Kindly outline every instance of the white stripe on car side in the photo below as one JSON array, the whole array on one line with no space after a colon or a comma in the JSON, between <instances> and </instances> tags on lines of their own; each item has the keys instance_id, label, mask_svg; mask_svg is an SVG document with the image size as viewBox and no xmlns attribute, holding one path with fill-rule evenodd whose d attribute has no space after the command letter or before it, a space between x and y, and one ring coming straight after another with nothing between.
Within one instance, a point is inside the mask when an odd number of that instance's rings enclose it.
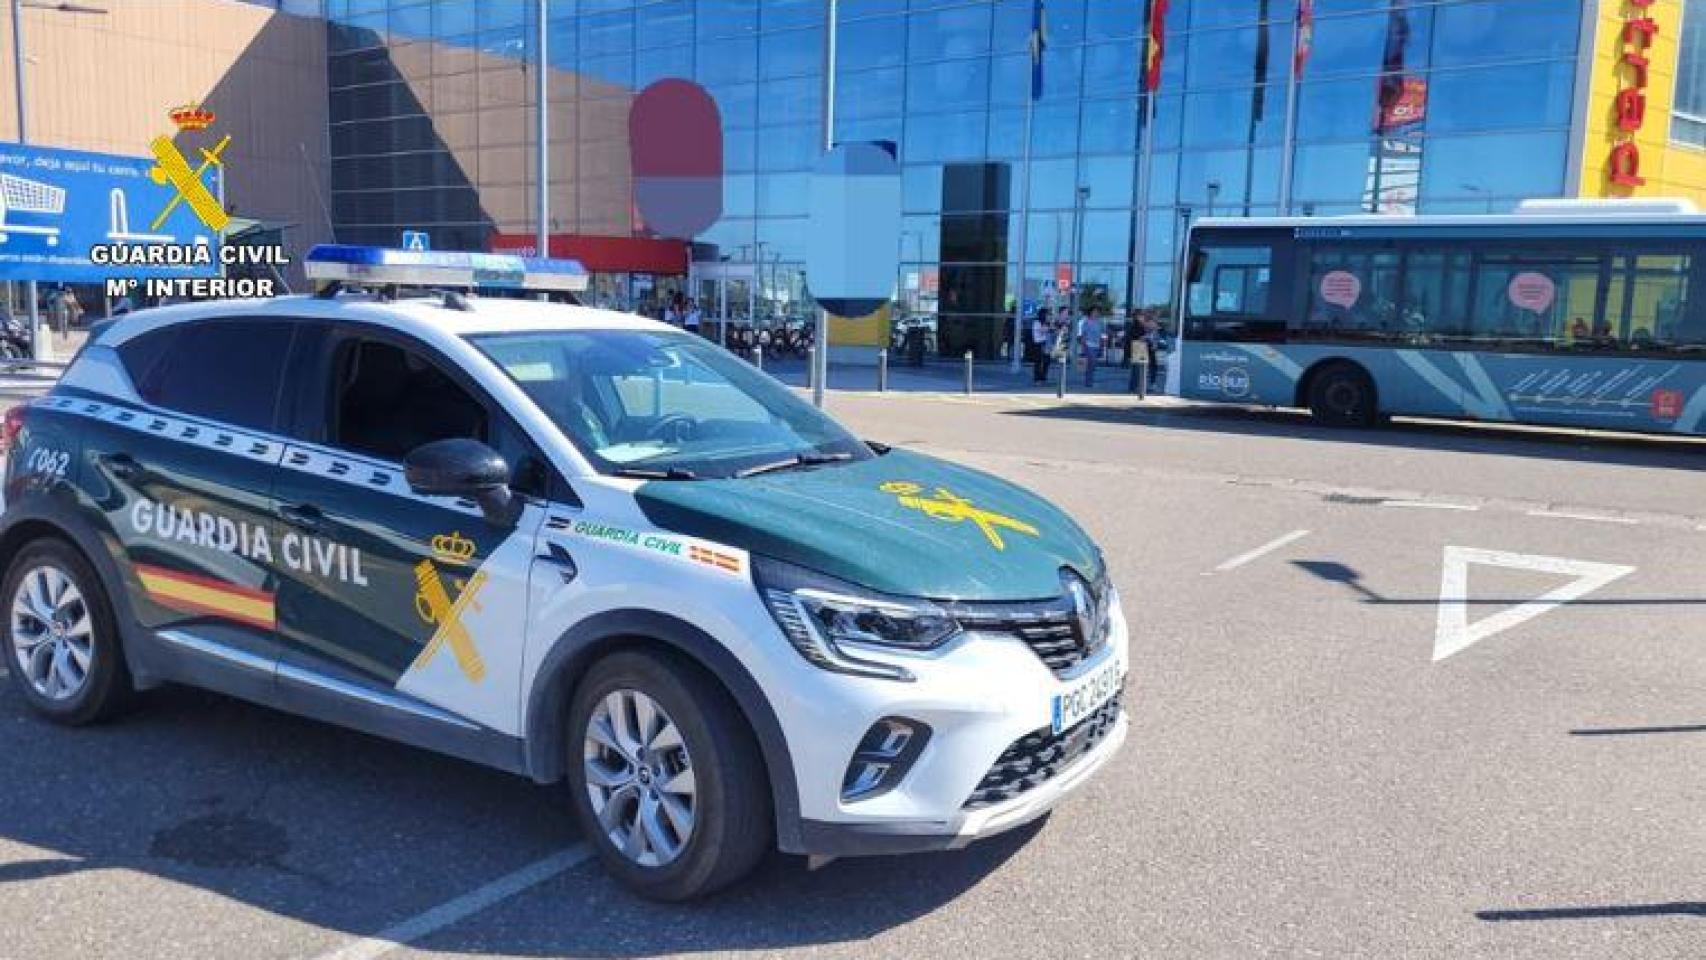
<instances>
[{"instance_id":1,"label":"white stripe on car side","mask_svg":"<svg viewBox=\"0 0 1706 960\"><path fill-rule=\"evenodd\" d=\"M68 396L50 396L31 401L32 406L81 416L176 442L188 443L215 452L231 453L319 478L388 493L471 515L479 515L479 507L471 501L456 498L425 496L412 492L404 481L402 470L394 464L258 432L224 426L142 406Z\"/></svg>"}]
</instances>

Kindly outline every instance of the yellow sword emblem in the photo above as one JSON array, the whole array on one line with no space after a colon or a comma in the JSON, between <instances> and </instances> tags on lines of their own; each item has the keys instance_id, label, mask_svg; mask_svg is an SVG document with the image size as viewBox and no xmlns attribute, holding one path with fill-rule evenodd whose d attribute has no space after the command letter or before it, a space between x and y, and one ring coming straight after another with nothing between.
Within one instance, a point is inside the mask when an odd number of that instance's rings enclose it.
<instances>
[{"instance_id":1,"label":"yellow sword emblem","mask_svg":"<svg viewBox=\"0 0 1706 960\"><path fill-rule=\"evenodd\" d=\"M486 667L461 617L467 608L481 609L475 598L486 581L485 571L475 571L453 602L442 578L430 559L424 559L414 567L418 590L415 599L416 611L423 621L436 626L436 630L409 669L414 670L427 664L442 647L448 644L462 673L472 682L480 682L485 677Z\"/></svg>"},{"instance_id":2,"label":"yellow sword emblem","mask_svg":"<svg viewBox=\"0 0 1706 960\"><path fill-rule=\"evenodd\" d=\"M946 488L937 487L934 496L921 496L923 488L919 484L903 481L892 481L881 484L879 490L896 496L901 506L917 510L934 519L950 523L973 522L996 550L1006 550L1000 528L1032 536L1038 536L1038 529L1030 524L992 511L979 508L969 499L955 495Z\"/></svg>"},{"instance_id":3,"label":"yellow sword emblem","mask_svg":"<svg viewBox=\"0 0 1706 960\"><path fill-rule=\"evenodd\" d=\"M230 218L200 177L211 166L223 166L220 157L232 138L226 134L212 150L200 149L203 161L192 171L185 157L167 136L158 136L151 141L150 148L158 163L150 171L150 177L157 184L173 186L176 193L152 222L150 229L157 231L180 202L187 202L199 220L212 230L221 231L228 225Z\"/></svg>"}]
</instances>

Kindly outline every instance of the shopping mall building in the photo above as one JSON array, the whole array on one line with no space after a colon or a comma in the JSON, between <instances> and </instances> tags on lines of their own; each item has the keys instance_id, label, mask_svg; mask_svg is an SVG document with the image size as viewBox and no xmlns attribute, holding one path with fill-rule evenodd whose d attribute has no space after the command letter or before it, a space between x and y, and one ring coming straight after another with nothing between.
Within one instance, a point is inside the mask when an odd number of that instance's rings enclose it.
<instances>
[{"instance_id":1,"label":"shopping mall building","mask_svg":"<svg viewBox=\"0 0 1706 960\"><path fill-rule=\"evenodd\" d=\"M226 114L247 114L249 183L234 182L231 200L247 216L284 225L294 246L318 239L396 245L403 229L427 231L436 249L530 248L536 227L539 49L545 47L550 250L582 258L596 274L599 300L640 309L679 289L735 322L806 316L804 270L810 173L826 142L879 141L892 146L902 169L904 207L895 311L936 325L942 352L1000 356L1016 299L1042 303L1068 282L1119 310L1168 302L1180 224L1205 215L1498 212L1535 196L1706 196L1706 0L1046 0L1039 91L1033 100L1032 0L235 0L103 0L113 17L26 11L29 49L100 50L83 42L114 28L178 38L218 16L288 20L215 70L178 40L136 72L107 70L119 56L84 56L60 69L68 83L30 87L37 140L74 139L96 101L147 93L166 104L219 96ZM689 78L710 93L721 119L721 217L688 241L654 235L635 200L629 112L640 90L664 78ZM303 49L302 13L324 16L324 50ZM870 324L841 328L841 339L871 339ZM316 70L324 73L280 82L279 69ZM304 116L326 134L296 130Z\"/></svg>"}]
</instances>

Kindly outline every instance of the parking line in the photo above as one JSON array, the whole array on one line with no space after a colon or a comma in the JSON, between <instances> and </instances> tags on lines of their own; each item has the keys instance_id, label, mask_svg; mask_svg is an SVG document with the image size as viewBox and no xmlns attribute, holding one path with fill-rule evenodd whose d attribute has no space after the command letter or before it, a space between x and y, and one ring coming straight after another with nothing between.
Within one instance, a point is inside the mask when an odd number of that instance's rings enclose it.
<instances>
[{"instance_id":1,"label":"parking line","mask_svg":"<svg viewBox=\"0 0 1706 960\"><path fill-rule=\"evenodd\" d=\"M1383 502L1382 506L1404 508L1444 510L1472 512L1480 510L1479 505L1437 501L1415 500L1388 500Z\"/></svg>"},{"instance_id":2,"label":"parking line","mask_svg":"<svg viewBox=\"0 0 1706 960\"><path fill-rule=\"evenodd\" d=\"M1213 572L1222 573L1236 569L1262 557L1308 535L1311 531L1299 529L1291 532L1252 550L1234 557L1215 567Z\"/></svg>"},{"instance_id":3,"label":"parking line","mask_svg":"<svg viewBox=\"0 0 1706 960\"><path fill-rule=\"evenodd\" d=\"M322 955L318 960L373 960L398 948L419 940L498 904L559 875L592 857L593 850L586 843L577 843L552 855L490 882L468 893L439 905L384 930L374 936L355 941L339 949Z\"/></svg>"},{"instance_id":4,"label":"parking line","mask_svg":"<svg viewBox=\"0 0 1706 960\"><path fill-rule=\"evenodd\" d=\"M1540 518L1565 519L1582 521L1629 525L1636 525L1639 521L1633 518L1621 517L1565 511L1533 510L1526 512L1528 516Z\"/></svg>"}]
</instances>

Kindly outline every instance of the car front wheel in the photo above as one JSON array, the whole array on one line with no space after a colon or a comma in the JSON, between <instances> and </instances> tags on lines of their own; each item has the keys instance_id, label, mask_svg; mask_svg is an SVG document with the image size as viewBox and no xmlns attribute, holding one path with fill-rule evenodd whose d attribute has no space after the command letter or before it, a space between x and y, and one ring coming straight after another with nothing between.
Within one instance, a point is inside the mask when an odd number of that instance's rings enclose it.
<instances>
[{"instance_id":1,"label":"car front wheel","mask_svg":"<svg viewBox=\"0 0 1706 960\"><path fill-rule=\"evenodd\" d=\"M623 651L594 664L578 686L569 711L568 766L572 800L583 831L612 875L641 895L668 902L692 899L714 892L747 874L771 846L772 822L770 797L760 752L737 706L711 677L679 657L646 651Z\"/></svg>"}]
</instances>

